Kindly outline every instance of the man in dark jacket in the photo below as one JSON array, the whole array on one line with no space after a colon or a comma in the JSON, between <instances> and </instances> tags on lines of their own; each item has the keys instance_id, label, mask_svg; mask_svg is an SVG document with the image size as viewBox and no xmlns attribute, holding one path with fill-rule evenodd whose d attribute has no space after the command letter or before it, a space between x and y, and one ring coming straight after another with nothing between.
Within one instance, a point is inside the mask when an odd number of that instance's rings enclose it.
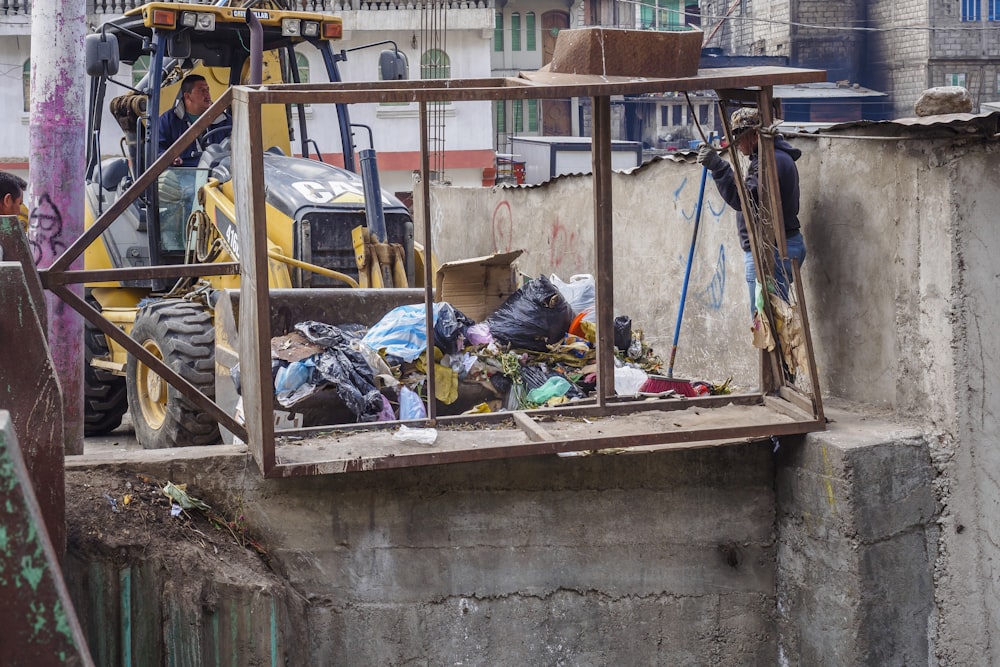
<instances>
[{"instance_id":1,"label":"man in dark jacket","mask_svg":"<svg viewBox=\"0 0 1000 667\"><path fill-rule=\"evenodd\" d=\"M774 141L776 163L786 240L787 256L782 259L780 249L775 248L776 286L779 295L787 300L788 286L792 278L792 258L801 265L806 255L806 250L800 229L799 213L799 178L795 162L801 155L801 151L793 147L779 134ZM745 274L749 289L751 314L757 311L755 297L756 273L745 221L740 202L737 185L731 165L720 157L711 147L703 145L699 150L697 161L710 171L720 194L727 203L737 211L737 225L745 259ZM745 107L734 111L731 121L734 147L742 154L749 156L750 164L745 176L746 188L753 206L759 206L758 136L759 114L756 108Z\"/></svg>"},{"instance_id":2,"label":"man in dark jacket","mask_svg":"<svg viewBox=\"0 0 1000 667\"><path fill-rule=\"evenodd\" d=\"M171 168L161 174L159 181L159 207L160 250L168 252L179 252L185 249L187 220L194 207L198 186L201 181L197 171ZM210 89L204 77L195 73L184 78L173 107L160 115L158 123L158 153L161 154L171 147L176 141L212 104ZM226 113L214 120L212 124L173 161L173 167L197 167L202 153L208 145L221 142L230 136L232 128L231 117Z\"/></svg>"},{"instance_id":3,"label":"man in dark jacket","mask_svg":"<svg viewBox=\"0 0 1000 667\"><path fill-rule=\"evenodd\" d=\"M159 116L158 153L162 154L211 106L212 101L210 89L204 77L196 74L185 76L173 107ZM220 143L231 135L232 123L228 113L224 113L183 152L174 162L174 166L195 167L205 146L214 143Z\"/></svg>"}]
</instances>

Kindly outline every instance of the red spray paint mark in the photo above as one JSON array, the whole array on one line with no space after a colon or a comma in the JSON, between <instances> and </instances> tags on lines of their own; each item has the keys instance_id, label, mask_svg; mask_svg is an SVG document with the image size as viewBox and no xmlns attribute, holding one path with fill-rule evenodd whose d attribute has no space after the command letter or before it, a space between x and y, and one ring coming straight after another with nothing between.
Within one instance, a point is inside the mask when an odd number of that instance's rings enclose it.
<instances>
[{"instance_id":1,"label":"red spray paint mark","mask_svg":"<svg viewBox=\"0 0 1000 667\"><path fill-rule=\"evenodd\" d=\"M513 224L511 206L507 200L503 200L497 204L493 212L492 220L493 240L493 246L494 252L510 252L512 248Z\"/></svg>"}]
</instances>

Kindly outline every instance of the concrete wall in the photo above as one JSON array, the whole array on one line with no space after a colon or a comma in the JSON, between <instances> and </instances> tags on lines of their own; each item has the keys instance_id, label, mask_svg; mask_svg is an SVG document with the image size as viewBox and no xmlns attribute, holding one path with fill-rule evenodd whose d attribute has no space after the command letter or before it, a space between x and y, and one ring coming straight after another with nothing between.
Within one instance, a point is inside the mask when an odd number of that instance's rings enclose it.
<instances>
[{"instance_id":1,"label":"concrete wall","mask_svg":"<svg viewBox=\"0 0 1000 667\"><path fill-rule=\"evenodd\" d=\"M919 415L935 438L930 452L937 474L933 487L942 512L934 575L937 622L930 630L940 664L996 664L1000 651L989 639L1000 627L1000 606L990 564L997 555L997 521L994 509L1000 498L1000 489L992 472L997 443L997 378L1000 349L993 333L1000 324L995 292L1000 235L994 223L1000 200L990 177L1000 166L1000 148L994 140L929 139L917 131L896 141L857 141L837 139L803 142L802 170L815 196L807 211L811 253L822 260L807 265L810 302L827 304L811 312L827 392L880 405L901 414ZM856 183L872 184L868 191L857 188Z\"/></svg>"},{"instance_id":2,"label":"concrete wall","mask_svg":"<svg viewBox=\"0 0 1000 667\"><path fill-rule=\"evenodd\" d=\"M563 281L578 273L596 273L593 255L593 203L590 176L569 176L532 188L469 188L431 187L432 247L440 262L523 248L517 267L528 277L557 274ZM695 164L660 160L630 173L613 174L615 315L628 315L666 362L669 357L692 236L702 168ZM677 377L722 381L731 376L739 387L753 389L757 387L758 355L750 340L749 298L744 277L743 256L732 217L709 177L689 283L675 367ZM419 218L422 205L418 188L414 206Z\"/></svg>"},{"instance_id":3,"label":"concrete wall","mask_svg":"<svg viewBox=\"0 0 1000 667\"><path fill-rule=\"evenodd\" d=\"M186 543L183 556L148 549L146 535L124 536L109 530L106 547L72 540L67 575L98 664L155 664L217 664L220 655L240 664L278 663L321 665L461 664L466 665L871 665L877 667L931 664L935 614L933 579L938 530L930 439L921 431L832 409L830 431L782 440L775 455L771 442L678 451L579 457L550 456L299 479L262 480L244 451L234 447L202 448L184 457L173 451L145 452L141 464L72 458L68 475L79 478L95 468L115 468L187 484L190 492L218 509L237 502L253 535L265 545L274 574L255 572L249 564L221 561L210 548Z\"/></svg>"},{"instance_id":4,"label":"concrete wall","mask_svg":"<svg viewBox=\"0 0 1000 667\"><path fill-rule=\"evenodd\" d=\"M928 451L929 438L920 430L867 419L834 410L830 432L810 435L804 447L782 447L777 458L777 565L779 664L813 665L869 665L881 667L934 664L932 657L935 613L933 574L940 528L936 522L938 509L932 490L935 473Z\"/></svg>"},{"instance_id":5,"label":"concrete wall","mask_svg":"<svg viewBox=\"0 0 1000 667\"><path fill-rule=\"evenodd\" d=\"M102 664L119 664L121 629L131 627L131 654L151 659L183 649L178 664L214 664L195 656L227 655L241 664L256 664L269 653L293 664L328 665L670 664L769 665L776 664L774 492L770 442L753 445L650 454L568 457L551 456L322 477L264 481L246 456L179 457L173 452L153 452L140 467L146 476L187 482L189 491L216 507L238 497L252 531L267 546L270 562L285 583L253 574L240 586L241 571L192 545L183 562L195 562L179 580L170 561L113 539L106 555L71 550L70 577L75 600ZM70 464L77 472L95 464L78 459ZM210 590L211 606L198 603ZM134 472L137 464L116 464Z\"/></svg>"},{"instance_id":6,"label":"concrete wall","mask_svg":"<svg viewBox=\"0 0 1000 667\"><path fill-rule=\"evenodd\" d=\"M853 139L858 129L844 131L841 138L795 140L804 153L800 163L803 226L809 253L802 272L823 393L920 421L931 437L929 455L935 467L934 494L941 506L940 535L934 562L935 621L929 633L933 653L944 663L1000 662L1000 651L987 640L1000 626L1000 604L989 563L996 557L1000 528L993 509L1000 500L1000 488L991 472L998 438L997 405L1000 346L994 333L1000 325L995 298L1000 232L995 223L1000 197L992 179L1000 166L1000 146L995 140L961 139L950 131L938 138L918 127L888 140ZM692 167L659 161L629 176L615 175L615 312L640 313L639 323L662 351L669 348L677 289L682 272L687 230L678 225L694 196ZM434 245L445 257L466 248L476 253L526 246L523 268L527 274L591 271L589 178L562 179L541 188L479 192L460 206L448 202L461 199L458 192L432 191L436 231L455 216L467 224L461 240L442 236ZM756 370L740 353L746 345L741 325L745 302L731 213L721 215L717 195L709 196L708 219L692 279L692 294L706 294L714 271L723 298L717 311L689 297L679 361L684 375L718 377L733 372L743 381ZM726 253L725 274L717 270L719 247ZM664 286L651 296L651 283ZM694 351L683 346L697 340ZM870 131L885 134L885 125Z\"/></svg>"}]
</instances>

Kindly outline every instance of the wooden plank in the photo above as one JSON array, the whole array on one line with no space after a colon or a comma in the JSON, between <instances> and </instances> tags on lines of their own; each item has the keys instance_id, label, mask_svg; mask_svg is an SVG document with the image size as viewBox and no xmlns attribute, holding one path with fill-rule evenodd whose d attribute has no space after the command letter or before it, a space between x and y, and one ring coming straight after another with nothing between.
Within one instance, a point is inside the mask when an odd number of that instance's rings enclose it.
<instances>
[{"instance_id":1,"label":"wooden plank","mask_svg":"<svg viewBox=\"0 0 1000 667\"><path fill-rule=\"evenodd\" d=\"M732 167L749 240L750 246L758 278L766 262L761 253L760 230L754 222L753 208L745 184L746 183L738 152L735 146L730 123L729 107L725 98L720 98L718 105L720 118L727 141L730 147L730 162ZM774 355L761 349L759 378L761 391L768 394L776 386L771 377L780 377L780 373L775 374L771 367L776 363ZM764 299L764 315L772 323L769 301Z\"/></svg>"},{"instance_id":2,"label":"wooden plank","mask_svg":"<svg viewBox=\"0 0 1000 667\"><path fill-rule=\"evenodd\" d=\"M436 377L433 369L435 364L433 340L434 336L432 287L434 283L432 267L432 233L430 209L430 162L429 139L429 120L427 103L422 101L419 105L421 168L423 241L425 250L424 273L424 282L426 291L425 302L425 336L428 343L425 353L426 375L426 395L425 408L431 424L436 417Z\"/></svg>"},{"instance_id":3,"label":"wooden plank","mask_svg":"<svg viewBox=\"0 0 1000 667\"><path fill-rule=\"evenodd\" d=\"M825 418L814 348L811 333L806 304L799 265L797 261L793 261L794 285L795 283L797 305L802 323L802 335L806 350L810 380L812 387L813 412L816 419L825 423Z\"/></svg>"},{"instance_id":4,"label":"wooden plank","mask_svg":"<svg viewBox=\"0 0 1000 667\"><path fill-rule=\"evenodd\" d=\"M239 88L233 95L233 110L232 167L239 239L241 272L239 323L239 348L243 406L246 424L247 445L266 477L275 463L274 452L273 388L270 369L270 332L266 214L264 197L263 152L261 133L261 108L256 99L250 99L249 89Z\"/></svg>"},{"instance_id":5,"label":"wooden plank","mask_svg":"<svg viewBox=\"0 0 1000 667\"><path fill-rule=\"evenodd\" d=\"M749 67L745 68L723 68L700 70L697 77L663 78L623 77L563 74L547 72L524 72L517 78L426 80L422 82L379 82L320 84L281 84L259 89L245 88L264 104L312 104L390 102L421 102L519 99L543 99L627 95L657 92L689 91L817 82L826 81L825 71L819 70L773 67ZM524 85L525 80L534 85Z\"/></svg>"},{"instance_id":6,"label":"wooden plank","mask_svg":"<svg viewBox=\"0 0 1000 667\"><path fill-rule=\"evenodd\" d=\"M604 406L596 406L596 399L592 398L555 407L521 411L527 416L548 419L566 418L579 420L596 419L626 414L640 414L646 412L668 413L692 409L710 409L724 407L728 405L745 406L757 406L763 404L762 394L737 394L691 398L664 398L628 399L616 397ZM402 421L354 423L297 428L283 431L284 435L299 437L313 437L334 431L341 433L397 428ZM470 425L487 426L497 425L511 427L512 412L503 411L472 415L447 415L437 417L437 424L445 426ZM419 421L406 423L426 423Z\"/></svg>"},{"instance_id":7,"label":"wooden plank","mask_svg":"<svg viewBox=\"0 0 1000 667\"><path fill-rule=\"evenodd\" d=\"M778 395L784 400L796 406L802 411L808 414L816 419L816 412L814 404L810 398L803 395L791 385L784 385L778 389Z\"/></svg>"},{"instance_id":8,"label":"wooden plank","mask_svg":"<svg viewBox=\"0 0 1000 667\"><path fill-rule=\"evenodd\" d=\"M537 442L542 442L552 440L552 438L547 431L543 428L532 418L522 411L516 411L511 414L514 421L517 425L527 436L530 441Z\"/></svg>"},{"instance_id":9,"label":"wooden plank","mask_svg":"<svg viewBox=\"0 0 1000 667\"><path fill-rule=\"evenodd\" d=\"M757 103L760 125L758 132L758 172L759 176L758 199L758 209L760 213L758 235L760 263L754 257L758 283L765 285L768 277L777 275L778 267L772 248L776 248L782 258L787 255L784 227L783 209L774 148L774 135L764 131L773 123L772 108L772 88L764 85L758 93ZM770 360L766 367L771 372L762 372L762 390L767 394L786 382L782 367L780 343L769 299L765 298L765 310L776 344L774 350L766 353Z\"/></svg>"},{"instance_id":10,"label":"wooden plank","mask_svg":"<svg viewBox=\"0 0 1000 667\"><path fill-rule=\"evenodd\" d=\"M518 428L479 429L438 427L438 438L432 446L395 442L388 430L355 433L337 432L305 439L296 439L277 447L282 460L270 476L278 477L363 471L585 451L672 445L674 449L722 445L822 430L823 424L812 420L799 421L764 404L754 406L729 406L712 410L691 409L667 414L653 411L642 414L625 414L604 420L556 419L546 423L546 439L534 439L533 434Z\"/></svg>"},{"instance_id":11,"label":"wooden plank","mask_svg":"<svg viewBox=\"0 0 1000 667\"><path fill-rule=\"evenodd\" d=\"M788 391L787 387L779 388L778 395L783 398L778 398L774 396L765 396L764 401L765 405L794 419L802 421L810 421L814 419L812 407L808 401L788 400L786 394L793 393Z\"/></svg>"},{"instance_id":12,"label":"wooden plank","mask_svg":"<svg viewBox=\"0 0 1000 667\"><path fill-rule=\"evenodd\" d=\"M614 350L613 255L613 208L612 191L610 97L603 96L592 98L593 118L592 163L594 202L594 245L596 273L597 355L597 404L604 405L615 393L614 381L615 359Z\"/></svg>"}]
</instances>

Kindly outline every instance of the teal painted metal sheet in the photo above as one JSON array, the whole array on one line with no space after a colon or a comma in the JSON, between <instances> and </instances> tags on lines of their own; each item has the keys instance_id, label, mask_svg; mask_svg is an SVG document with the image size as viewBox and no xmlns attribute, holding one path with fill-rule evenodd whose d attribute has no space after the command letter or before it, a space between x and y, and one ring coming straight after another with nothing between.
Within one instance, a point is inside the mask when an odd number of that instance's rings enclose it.
<instances>
[{"instance_id":1,"label":"teal painted metal sheet","mask_svg":"<svg viewBox=\"0 0 1000 667\"><path fill-rule=\"evenodd\" d=\"M0 599L4 600L0 608L0 665L29 665L33 667L46 667L50 665L93 665L77 620L52 546L15 436L9 413L0 410Z\"/></svg>"}]
</instances>

